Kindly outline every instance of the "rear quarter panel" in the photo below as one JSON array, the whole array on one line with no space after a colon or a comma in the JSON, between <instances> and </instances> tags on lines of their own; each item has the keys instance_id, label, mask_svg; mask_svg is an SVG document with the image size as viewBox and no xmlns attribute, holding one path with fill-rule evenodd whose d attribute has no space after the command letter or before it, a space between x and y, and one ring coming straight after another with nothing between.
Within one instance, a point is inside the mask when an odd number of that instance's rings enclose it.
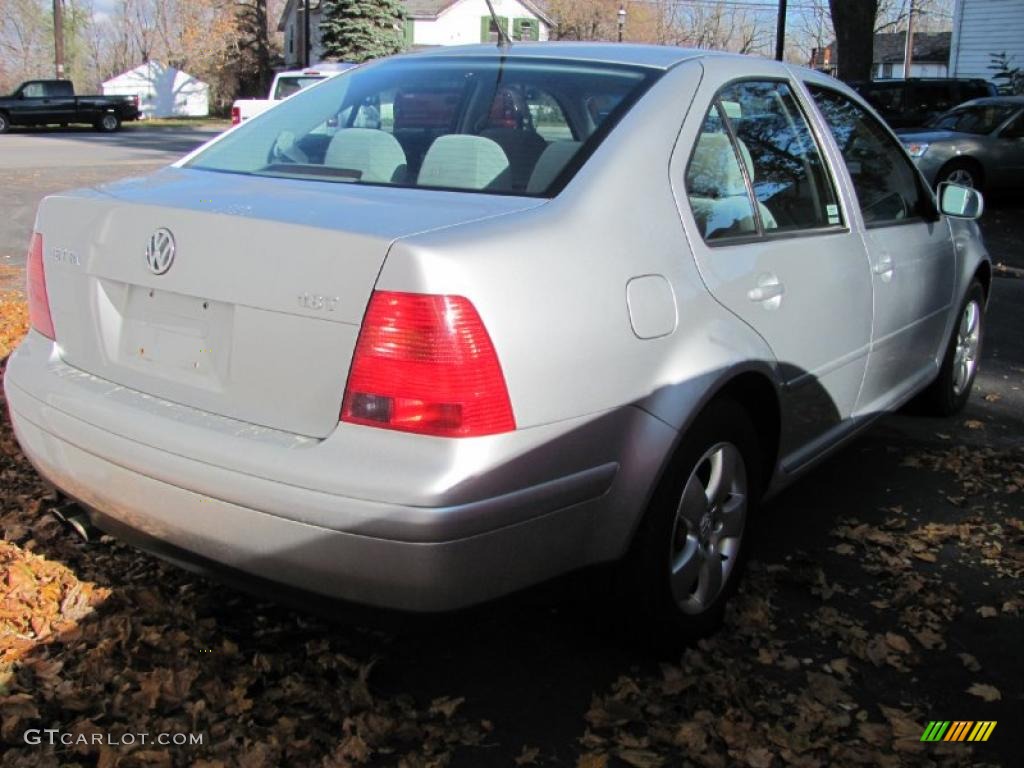
<instances>
[{"instance_id":1,"label":"rear quarter panel","mask_svg":"<svg viewBox=\"0 0 1024 768\"><path fill-rule=\"evenodd\" d=\"M669 179L669 161L688 107L702 75L701 65L694 59L674 67L637 103L557 198L530 211L397 241L391 250L377 285L379 289L465 295L477 306L500 356L518 427L530 427L631 405L640 406L678 430L730 371L753 360L772 361L761 340L716 303L705 290L687 245ZM640 339L634 332L626 297L629 280L650 275L665 277L674 300L674 329L656 338Z\"/></svg>"}]
</instances>

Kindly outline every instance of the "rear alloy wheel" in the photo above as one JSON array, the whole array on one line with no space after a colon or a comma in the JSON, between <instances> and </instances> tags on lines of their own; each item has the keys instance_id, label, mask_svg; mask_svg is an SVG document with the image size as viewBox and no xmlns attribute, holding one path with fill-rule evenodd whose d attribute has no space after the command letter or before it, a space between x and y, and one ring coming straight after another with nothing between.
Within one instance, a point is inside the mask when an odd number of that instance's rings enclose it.
<instances>
[{"instance_id":1,"label":"rear alloy wheel","mask_svg":"<svg viewBox=\"0 0 1024 768\"><path fill-rule=\"evenodd\" d=\"M974 189L981 190L983 182L981 170L975 163L965 160L953 160L943 167L938 176L937 183L947 182Z\"/></svg>"},{"instance_id":2,"label":"rear alloy wheel","mask_svg":"<svg viewBox=\"0 0 1024 768\"><path fill-rule=\"evenodd\" d=\"M721 398L712 402L695 420L665 472L640 525L632 547L623 564L622 585L625 589L625 608L640 611L650 634L650 645L669 651L677 649L680 644L709 634L720 626L727 600L735 590L742 570L751 518L760 494L760 471L757 435L745 410L731 399Z\"/></svg>"},{"instance_id":3,"label":"rear alloy wheel","mask_svg":"<svg viewBox=\"0 0 1024 768\"><path fill-rule=\"evenodd\" d=\"M966 404L975 380L982 350L984 323L985 294L981 283L975 280L971 285L962 304L945 353L938 377L917 399L925 413L941 416L948 416L959 412Z\"/></svg>"},{"instance_id":4,"label":"rear alloy wheel","mask_svg":"<svg viewBox=\"0 0 1024 768\"><path fill-rule=\"evenodd\" d=\"M98 123L98 128L104 132L115 132L120 126L120 120L115 114L107 113L101 117Z\"/></svg>"},{"instance_id":5,"label":"rear alloy wheel","mask_svg":"<svg viewBox=\"0 0 1024 768\"><path fill-rule=\"evenodd\" d=\"M737 447L731 443L722 442L710 447L692 470L679 500L670 547L670 581L674 600L685 615L700 615L719 599L737 561L746 521L748 490L745 462Z\"/></svg>"}]
</instances>

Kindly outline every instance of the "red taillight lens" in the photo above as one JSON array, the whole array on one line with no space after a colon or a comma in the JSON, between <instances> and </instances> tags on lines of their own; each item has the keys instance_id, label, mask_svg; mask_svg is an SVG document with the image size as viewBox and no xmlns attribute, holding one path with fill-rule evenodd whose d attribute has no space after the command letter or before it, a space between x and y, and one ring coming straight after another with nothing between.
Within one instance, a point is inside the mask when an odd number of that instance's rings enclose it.
<instances>
[{"instance_id":1,"label":"red taillight lens","mask_svg":"<svg viewBox=\"0 0 1024 768\"><path fill-rule=\"evenodd\" d=\"M438 436L465 437L486 435L515 430L515 423L504 377L493 344L473 304L464 297L377 291L372 296L357 343L341 413L341 421Z\"/></svg>"},{"instance_id":2,"label":"red taillight lens","mask_svg":"<svg viewBox=\"0 0 1024 768\"><path fill-rule=\"evenodd\" d=\"M232 125L238 125L241 121L241 113L239 107L232 107L231 114L231 119Z\"/></svg>"},{"instance_id":3,"label":"red taillight lens","mask_svg":"<svg viewBox=\"0 0 1024 768\"><path fill-rule=\"evenodd\" d=\"M43 242L41 233L34 233L31 238L27 262L27 293L30 325L36 330L51 339L55 339L55 335L50 310L43 263Z\"/></svg>"}]
</instances>

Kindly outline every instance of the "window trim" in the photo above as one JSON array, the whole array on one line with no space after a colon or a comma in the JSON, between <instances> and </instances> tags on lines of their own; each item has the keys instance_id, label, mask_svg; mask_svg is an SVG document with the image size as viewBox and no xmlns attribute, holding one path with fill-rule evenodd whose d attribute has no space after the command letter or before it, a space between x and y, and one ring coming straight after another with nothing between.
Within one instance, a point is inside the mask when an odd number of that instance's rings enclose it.
<instances>
[{"instance_id":1,"label":"window trim","mask_svg":"<svg viewBox=\"0 0 1024 768\"><path fill-rule=\"evenodd\" d=\"M905 219L882 222L865 222L862 206L852 177L843 158L843 169L850 183L850 188L856 202L861 225L866 230L878 229L922 223L936 223L943 218L937 203L934 192L918 167L908 155L905 148L888 125L876 116L864 97L859 101L841 90L829 85L804 80L803 84L823 125L831 132L826 119L819 107L811 90L815 88L837 95L858 106L866 115L880 126L892 143L896 145L904 161L909 165L917 183L919 193L925 192L921 197L927 201L933 214L930 218L919 214ZM832 137L842 159L842 152L833 132Z\"/></svg>"},{"instance_id":2,"label":"window trim","mask_svg":"<svg viewBox=\"0 0 1024 768\"><path fill-rule=\"evenodd\" d=\"M731 79L719 86L714 93L709 108L703 112L701 127L713 107L717 110L728 135L744 181L758 231L754 234L739 234L710 240L700 231L701 241L710 248L782 240L790 238L849 233L851 229L849 217L838 186L835 172L824 149L823 139L803 102L798 83L791 78L776 76L744 76ZM759 203L737 143L738 139L733 126L721 104L720 94L728 87L745 82L768 83L780 83L787 86L822 160L822 167L831 186L833 198L840 211L841 219L839 224L779 231L770 231L763 228ZM683 174L683 189L691 215L696 220L689 202L689 192L685 186L696 147L695 143L687 158ZM702 131L698 130L698 141Z\"/></svg>"}]
</instances>

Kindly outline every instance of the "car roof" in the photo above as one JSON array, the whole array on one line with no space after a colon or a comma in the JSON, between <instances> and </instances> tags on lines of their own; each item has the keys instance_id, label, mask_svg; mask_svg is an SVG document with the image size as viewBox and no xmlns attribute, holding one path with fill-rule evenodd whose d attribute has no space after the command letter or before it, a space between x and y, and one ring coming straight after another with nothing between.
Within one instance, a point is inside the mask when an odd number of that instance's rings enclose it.
<instances>
[{"instance_id":1,"label":"car roof","mask_svg":"<svg viewBox=\"0 0 1024 768\"><path fill-rule=\"evenodd\" d=\"M1008 96L992 96L973 99L957 106L964 106L969 105L973 106L996 105L1004 105L1009 106L1024 107L1024 96Z\"/></svg>"},{"instance_id":2,"label":"car roof","mask_svg":"<svg viewBox=\"0 0 1024 768\"><path fill-rule=\"evenodd\" d=\"M460 46L443 46L422 50L406 55L411 56L493 56L504 55L510 58L544 58L645 66L654 68L667 69L683 61L696 58L722 58L745 59L750 57L724 52L668 46L633 44L554 41L535 43L515 43L504 51L494 44L480 44Z\"/></svg>"}]
</instances>

